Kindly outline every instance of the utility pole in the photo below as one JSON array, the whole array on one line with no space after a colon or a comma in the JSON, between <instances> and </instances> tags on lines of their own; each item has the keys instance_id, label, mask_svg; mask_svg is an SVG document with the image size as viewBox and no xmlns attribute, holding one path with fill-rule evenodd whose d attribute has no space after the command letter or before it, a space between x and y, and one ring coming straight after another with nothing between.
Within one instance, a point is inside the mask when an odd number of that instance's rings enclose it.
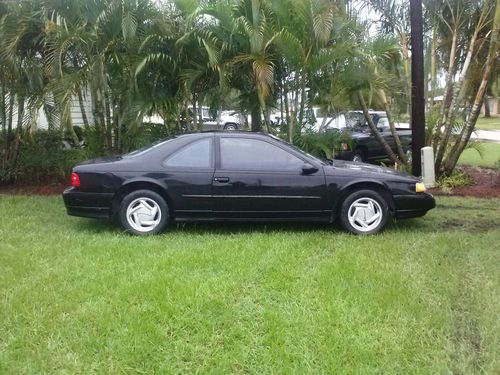
<instances>
[{"instance_id":1,"label":"utility pole","mask_svg":"<svg viewBox=\"0 0 500 375\"><path fill-rule=\"evenodd\" d=\"M424 79L423 33L423 19L422 4L421 0L410 0L411 44L411 79L412 83L411 98L411 117L412 139L412 174L416 176L421 176L421 149L425 144L425 114Z\"/></svg>"}]
</instances>

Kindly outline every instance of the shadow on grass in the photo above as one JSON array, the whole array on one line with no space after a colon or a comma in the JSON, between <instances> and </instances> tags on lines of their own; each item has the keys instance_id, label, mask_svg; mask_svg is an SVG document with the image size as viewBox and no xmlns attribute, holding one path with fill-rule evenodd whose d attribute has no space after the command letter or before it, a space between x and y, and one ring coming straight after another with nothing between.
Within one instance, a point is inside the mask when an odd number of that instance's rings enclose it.
<instances>
[{"instance_id":1,"label":"shadow on grass","mask_svg":"<svg viewBox=\"0 0 500 375\"><path fill-rule=\"evenodd\" d=\"M289 232L309 232L307 233L330 231L343 233L343 230L337 225L326 223L314 223L292 222L288 223L280 222L261 222L257 223L249 222L193 222L179 223L171 222L163 233L184 233L190 235L197 235L216 234L220 235L258 233ZM99 233L125 233L117 221L109 220L79 219L75 226L80 230L96 234Z\"/></svg>"},{"instance_id":2,"label":"shadow on grass","mask_svg":"<svg viewBox=\"0 0 500 375\"><path fill-rule=\"evenodd\" d=\"M298 232L310 233L319 232L330 232L334 234L343 234L347 233L337 224L333 224L317 222L258 222L198 222L176 223L172 222L163 233L184 233L188 235L202 235L213 234L220 235L261 233ZM422 233L451 232L457 231L471 233L482 233L492 230L498 229L497 223L486 215L472 217L447 217L436 222L436 218L420 218L397 220L389 223L384 233L396 233L401 231ZM79 218L73 225L79 230L94 234L110 233L111 234L126 233L116 220L100 220Z\"/></svg>"}]
</instances>

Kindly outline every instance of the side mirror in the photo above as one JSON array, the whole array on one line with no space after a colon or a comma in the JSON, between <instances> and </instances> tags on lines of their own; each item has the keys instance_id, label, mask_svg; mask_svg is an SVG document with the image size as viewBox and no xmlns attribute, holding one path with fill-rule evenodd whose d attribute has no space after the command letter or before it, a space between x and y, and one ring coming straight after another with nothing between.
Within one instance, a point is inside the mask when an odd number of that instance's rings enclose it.
<instances>
[{"instance_id":1,"label":"side mirror","mask_svg":"<svg viewBox=\"0 0 500 375\"><path fill-rule=\"evenodd\" d=\"M312 165L308 163L304 163L302 167L302 172L304 175L308 175L314 173L318 171L318 168L317 168Z\"/></svg>"}]
</instances>

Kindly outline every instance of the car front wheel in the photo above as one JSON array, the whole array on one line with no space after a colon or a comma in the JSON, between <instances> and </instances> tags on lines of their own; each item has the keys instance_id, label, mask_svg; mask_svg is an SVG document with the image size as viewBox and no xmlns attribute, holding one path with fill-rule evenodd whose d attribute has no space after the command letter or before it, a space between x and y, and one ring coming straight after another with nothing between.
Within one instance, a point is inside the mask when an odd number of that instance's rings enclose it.
<instances>
[{"instance_id":1,"label":"car front wheel","mask_svg":"<svg viewBox=\"0 0 500 375\"><path fill-rule=\"evenodd\" d=\"M238 130L238 126L235 124L233 123L229 123L225 125L224 128L225 131L234 131Z\"/></svg>"},{"instance_id":2,"label":"car front wheel","mask_svg":"<svg viewBox=\"0 0 500 375\"><path fill-rule=\"evenodd\" d=\"M148 190L138 190L130 193L121 202L119 214L119 219L121 224L127 232L137 235L149 235L161 232L166 226L168 222L168 207L166 202L158 193Z\"/></svg>"},{"instance_id":3,"label":"car front wheel","mask_svg":"<svg viewBox=\"0 0 500 375\"><path fill-rule=\"evenodd\" d=\"M379 193L373 190L359 190L353 192L346 197L341 206L340 217L340 221L343 227L348 231L355 234L360 234L364 235L377 233L383 230L387 223L389 216L389 211L387 202Z\"/></svg>"}]
</instances>

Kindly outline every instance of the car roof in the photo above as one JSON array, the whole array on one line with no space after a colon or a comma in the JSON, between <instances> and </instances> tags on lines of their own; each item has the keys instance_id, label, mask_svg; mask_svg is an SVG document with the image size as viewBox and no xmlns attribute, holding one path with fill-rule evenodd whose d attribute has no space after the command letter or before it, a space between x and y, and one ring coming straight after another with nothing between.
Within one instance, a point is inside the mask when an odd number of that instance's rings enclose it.
<instances>
[{"instance_id":1,"label":"car roof","mask_svg":"<svg viewBox=\"0 0 500 375\"><path fill-rule=\"evenodd\" d=\"M231 131L217 130L212 130L208 131L190 132L184 133L180 133L174 136L177 137L191 136L196 137L196 136L217 135L222 135L226 136L237 135L249 135L253 136L270 138L278 140L281 139L269 133L261 132L255 132L240 130Z\"/></svg>"},{"instance_id":2,"label":"car roof","mask_svg":"<svg viewBox=\"0 0 500 375\"><path fill-rule=\"evenodd\" d=\"M216 136L216 135L220 136L229 137L244 136L248 138L264 139L271 140L282 143L287 143L275 135L263 132L255 132L238 130L232 131L217 130L215 131L206 131L185 133L181 133L172 137L181 138L190 137L194 139L211 135Z\"/></svg>"}]
</instances>

